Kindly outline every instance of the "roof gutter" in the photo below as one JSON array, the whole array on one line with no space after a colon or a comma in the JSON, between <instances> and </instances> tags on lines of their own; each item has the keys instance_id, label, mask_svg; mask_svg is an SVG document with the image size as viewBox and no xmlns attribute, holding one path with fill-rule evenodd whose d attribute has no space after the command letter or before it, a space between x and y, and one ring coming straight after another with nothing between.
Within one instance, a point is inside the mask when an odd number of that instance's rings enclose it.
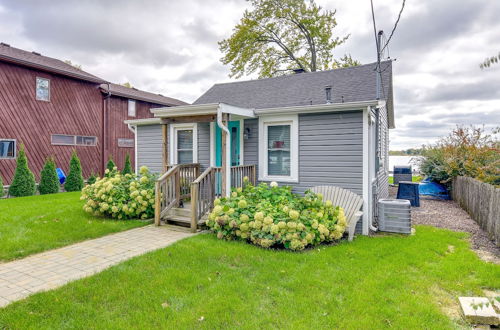
<instances>
[{"instance_id":1,"label":"roof gutter","mask_svg":"<svg viewBox=\"0 0 500 330\"><path fill-rule=\"evenodd\" d=\"M311 113L330 112L341 111L358 110L362 110L369 106L381 106L383 102L384 106L386 101L372 100L367 101L355 102L336 103L313 105L295 106L274 108L256 109L254 114L258 115L293 114L298 113Z\"/></svg>"}]
</instances>

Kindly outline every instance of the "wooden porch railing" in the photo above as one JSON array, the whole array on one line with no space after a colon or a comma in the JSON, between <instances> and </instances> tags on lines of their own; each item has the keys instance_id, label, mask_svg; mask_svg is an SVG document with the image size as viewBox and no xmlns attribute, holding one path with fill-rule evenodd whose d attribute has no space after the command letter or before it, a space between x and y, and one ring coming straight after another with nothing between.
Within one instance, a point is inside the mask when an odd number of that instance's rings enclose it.
<instances>
[{"instance_id":1,"label":"wooden porch railing","mask_svg":"<svg viewBox=\"0 0 500 330\"><path fill-rule=\"evenodd\" d=\"M249 178L249 182L253 185L257 184L256 183L256 165L242 165L238 166L235 166L231 167L231 187L242 187L243 185L243 179L245 176Z\"/></svg>"},{"instance_id":2,"label":"wooden porch railing","mask_svg":"<svg viewBox=\"0 0 500 330\"><path fill-rule=\"evenodd\" d=\"M167 172L158 178L155 185L155 224L160 226L160 221L171 208L175 206L178 206L181 200L190 197L190 184L199 176L199 164L182 164L178 165L169 166Z\"/></svg>"},{"instance_id":3,"label":"wooden porch railing","mask_svg":"<svg viewBox=\"0 0 500 330\"><path fill-rule=\"evenodd\" d=\"M197 230L199 222L204 215L212 209L214 200L219 197L221 197L221 177L222 173L220 167L209 167L195 180L191 184L191 229L194 233ZM243 187L243 179L246 175L252 184L256 184L256 165L231 166L231 187Z\"/></svg>"}]
</instances>

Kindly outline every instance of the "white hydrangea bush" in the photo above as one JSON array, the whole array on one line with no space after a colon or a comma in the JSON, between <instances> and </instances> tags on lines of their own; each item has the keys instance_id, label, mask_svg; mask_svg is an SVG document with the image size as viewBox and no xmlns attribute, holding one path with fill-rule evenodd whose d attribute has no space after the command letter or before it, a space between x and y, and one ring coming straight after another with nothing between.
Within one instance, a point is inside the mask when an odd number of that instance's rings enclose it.
<instances>
[{"instance_id":1,"label":"white hydrangea bush","mask_svg":"<svg viewBox=\"0 0 500 330\"><path fill-rule=\"evenodd\" d=\"M81 200L86 200L83 210L96 216L104 216L119 219L146 219L154 217L154 205L155 201L154 190L156 176L151 173L146 166L140 168L139 175L131 174L121 174L116 167L111 171L107 168L105 177L96 179L96 182L83 188L81 196Z\"/></svg>"},{"instance_id":2,"label":"white hydrangea bush","mask_svg":"<svg viewBox=\"0 0 500 330\"><path fill-rule=\"evenodd\" d=\"M280 187L275 181L269 185L262 183L254 188L246 179L244 187L233 190L230 197L215 200L213 211L209 215L206 224L215 233L219 239L236 239L248 241L265 248L280 247L296 251L327 242L332 242L341 239L345 231L347 224L344 211L341 207L332 205L331 201L322 202L323 195L307 191L304 197L291 193L291 187L284 186Z\"/></svg>"}]
</instances>

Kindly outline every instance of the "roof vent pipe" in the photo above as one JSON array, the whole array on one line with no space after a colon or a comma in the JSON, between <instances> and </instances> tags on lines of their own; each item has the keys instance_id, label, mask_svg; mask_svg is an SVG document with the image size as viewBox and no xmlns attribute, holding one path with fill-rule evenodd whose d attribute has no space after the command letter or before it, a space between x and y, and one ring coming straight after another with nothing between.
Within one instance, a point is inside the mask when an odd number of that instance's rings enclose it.
<instances>
[{"instance_id":1,"label":"roof vent pipe","mask_svg":"<svg viewBox=\"0 0 500 330\"><path fill-rule=\"evenodd\" d=\"M331 85L327 85L326 87L325 85L326 100L326 104L331 104L332 102L332 87Z\"/></svg>"}]
</instances>

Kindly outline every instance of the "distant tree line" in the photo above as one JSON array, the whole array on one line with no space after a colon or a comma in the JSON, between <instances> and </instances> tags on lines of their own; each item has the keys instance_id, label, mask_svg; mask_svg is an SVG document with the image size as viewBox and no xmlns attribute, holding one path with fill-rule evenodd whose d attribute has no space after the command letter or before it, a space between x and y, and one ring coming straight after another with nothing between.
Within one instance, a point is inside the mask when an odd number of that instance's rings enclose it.
<instances>
[{"instance_id":1,"label":"distant tree line","mask_svg":"<svg viewBox=\"0 0 500 330\"><path fill-rule=\"evenodd\" d=\"M422 153L422 149L420 148L409 148L411 149L401 150L393 150L389 151L389 155L392 156L410 156L421 155Z\"/></svg>"}]
</instances>

